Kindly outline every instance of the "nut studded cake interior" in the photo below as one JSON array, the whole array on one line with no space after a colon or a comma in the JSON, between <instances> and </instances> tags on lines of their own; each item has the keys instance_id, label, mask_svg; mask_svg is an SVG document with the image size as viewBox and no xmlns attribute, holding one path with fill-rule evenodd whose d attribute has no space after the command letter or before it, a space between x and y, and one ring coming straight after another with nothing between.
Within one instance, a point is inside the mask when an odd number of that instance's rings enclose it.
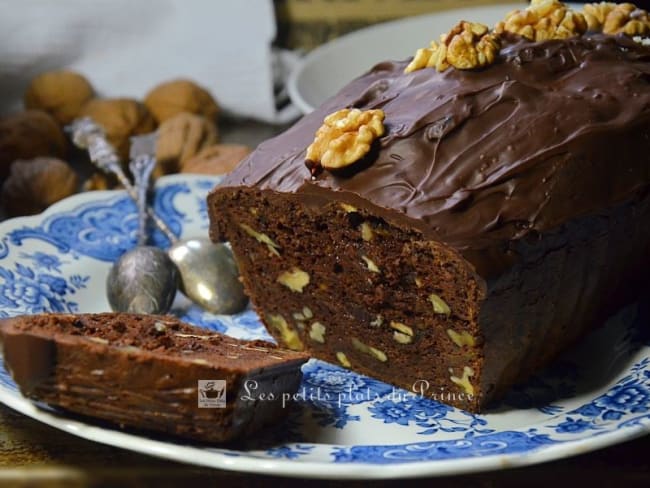
<instances>
[{"instance_id":1,"label":"nut studded cake interior","mask_svg":"<svg viewBox=\"0 0 650 488\"><path fill-rule=\"evenodd\" d=\"M409 59L380 63L281 135L261 145L208 196L212 240L231 242L248 293L263 322L280 344L470 411L481 411L516 382L526 379L634 296L634 290L647 283L650 262L650 48L641 41L650 33L650 21L645 11L603 3L575 11L555 0L536 0L528 9L511 13L493 28L463 21Z\"/></svg>"},{"instance_id":2,"label":"nut studded cake interior","mask_svg":"<svg viewBox=\"0 0 650 488\"><path fill-rule=\"evenodd\" d=\"M477 374L481 368L477 321L479 302L483 297L481 282L460 255L447 247L422 239L418 232L400 228L350 205L323 201L307 207L292 200L244 190L233 198L228 217L239 225L229 237L235 248L246 287L257 302L264 304L260 314L272 333L280 337L280 342L294 350L309 349L314 356L370 375L395 376L399 386L409 389L417 378L438 385L439 392L454 392L459 404L467 408L467 395L476 393L468 378ZM446 378L443 385L437 378Z\"/></svg>"}]
</instances>

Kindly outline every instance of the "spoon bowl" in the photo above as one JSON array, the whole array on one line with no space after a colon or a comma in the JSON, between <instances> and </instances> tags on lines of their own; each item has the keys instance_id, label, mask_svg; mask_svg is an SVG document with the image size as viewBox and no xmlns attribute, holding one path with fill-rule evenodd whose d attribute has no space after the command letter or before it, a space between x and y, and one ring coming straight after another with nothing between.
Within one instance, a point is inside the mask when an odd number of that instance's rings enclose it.
<instances>
[{"instance_id":1,"label":"spoon bowl","mask_svg":"<svg viewBox=\"0 0 650 488\"><path fill-rule=\"evenodd\" d=\"M215 244L207 238L192 238L176 241L168 250L169 257L179 270L180 276L180 289L190 299L209 312L220 314L232 314L240 311L246 306L248 299L244 292L243 286L239 279L239 271L229 247L223 244Z\"/></svg>"},{"instance_id":2,"label":"spoon bowl","mask_svg":"<svg viewBox=\"0 0 650 488\"><path fill-rule=\"evenodd\" d=\"M113 310L136 313L155 314L166 313L172 305L177 289L179 281L179 275L178 270L165 251L153 246L137 246L120 257L111 268L107 278L107 297L110 305Z\"/></svg>"}]
</instances>

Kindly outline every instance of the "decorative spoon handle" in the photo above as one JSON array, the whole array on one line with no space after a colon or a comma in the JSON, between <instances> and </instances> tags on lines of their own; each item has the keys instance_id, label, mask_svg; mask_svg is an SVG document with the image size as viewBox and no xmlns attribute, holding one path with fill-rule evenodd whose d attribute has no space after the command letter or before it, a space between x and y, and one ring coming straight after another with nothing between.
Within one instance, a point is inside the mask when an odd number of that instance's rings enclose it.
<instances>
[{"instance_id":1,"label":"decorative spoon handle","mask_svg":"<svg viewBox=\"0 0 650 488\"><path fill-rule=\"evenodd\" d=\"M90 118L85 117L83 118L74 120L66 129L71 132L73 142L77 147L88 150L91 161L96 166L103 171L114 174L125 189L130 197L136 202L138 202L138 193L135 186L131 184L128 178L122 169L119 158L114 148L107 140L103 129ZM147 207L146 212L160 230L169 240L172 244L176 243L178 239L164 221L157 216L151 207Z\"/></svg>"},{"instance_id":2,"label":"decorative spoon handle","mask_svg":"<svg viewBox=\"0 0 650 488\"><path fill-rule=\"evenodd\" d=\"M133 191L133 198L136 198L134 189L121 167L120 160L114 148L107 140L103 129L89 117L74 120L66 129L72 133L72 140L75 145L82 149L87 149L91 162L103 171L114 174L130 195Z\"/></svg>"},{"instance_id":3,"label":"decorative spoon handle","mask_svg":"<svg viewBox=\"0 0 650 488\"><path fill-rule=\"evenodd\" d=\"M138 222L138 245L142 246L146 245L148 238L146 227L147 227L147 197L150 177L156 161L152 156L146 154L142 154L131 160L129 164L129 168L134 178L134 182L137 192Z\"/></svg>"}]
</instances>

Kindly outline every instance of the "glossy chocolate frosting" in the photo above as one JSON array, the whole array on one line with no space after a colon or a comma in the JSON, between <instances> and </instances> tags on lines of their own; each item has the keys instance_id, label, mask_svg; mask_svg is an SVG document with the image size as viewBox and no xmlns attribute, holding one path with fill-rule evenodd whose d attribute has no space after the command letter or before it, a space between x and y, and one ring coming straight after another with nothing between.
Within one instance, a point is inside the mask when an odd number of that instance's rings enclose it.
<instances>
[{"instance_id":1,"label":"glossy chocolate frosting","mask_svg":"<svg viewBox=\"0 0 650 488\"><path fill-rule=\"evenodd\" d=\"M574 217L593 213L643 194L650 184L650 49L625 37L596 34L570 39L535 43L507 37L496 63L484 69L468 71L449 69L441 73L431 68L403 74L407 62L383 62L344 88L341 92L283 134L264 143L225 179L219 188L251 186L295 195L307 204L334 196L340 200L370 208L396 223L410 225L467 253L554 227ZM381 108L385 113L386 132L368 159L346 174L323 172L313 180L305 163L305 151L326 115L344 107Z\"/></svg>"}]
</instances>

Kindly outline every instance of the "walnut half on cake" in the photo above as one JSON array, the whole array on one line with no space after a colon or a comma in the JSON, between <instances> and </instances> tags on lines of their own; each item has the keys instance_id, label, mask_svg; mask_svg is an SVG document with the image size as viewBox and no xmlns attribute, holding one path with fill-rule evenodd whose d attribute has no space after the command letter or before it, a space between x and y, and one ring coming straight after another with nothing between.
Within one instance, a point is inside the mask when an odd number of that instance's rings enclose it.
<instances>
[{"instance_id":1,"label":"walnut half on cake","mask_svg":"<svg viewBox=\"0 0 650 488\"><path fill-rule=\"evenodd\" d=\"M527 378L633 295L630 291L648 280L650 260L650 48L626 36L589 31L583 17L554 1L534 1L527 14L512 13L495 32L464 21L409 61L380 63L281 135L261 145L208 196L213 241L230 240L250 298L270 332L283 344L409 390L428 384L425 394L470 411L480 411L517 381Z\"/></svg>"}]
</instances>

